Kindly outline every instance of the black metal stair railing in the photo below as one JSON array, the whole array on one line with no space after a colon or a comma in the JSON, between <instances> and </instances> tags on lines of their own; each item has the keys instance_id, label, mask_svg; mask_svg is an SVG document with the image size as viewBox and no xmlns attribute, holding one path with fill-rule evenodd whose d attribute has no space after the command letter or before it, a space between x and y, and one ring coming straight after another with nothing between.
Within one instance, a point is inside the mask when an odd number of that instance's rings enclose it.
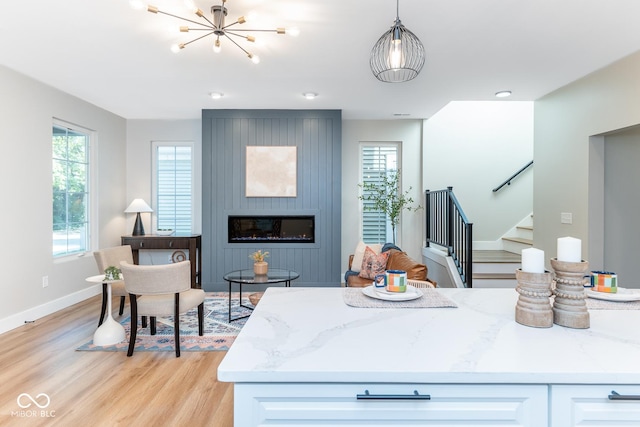
<instances>
[{"instance_id":1,"label":"black metal stair railing","mask_svg":"<svg viewBox=\"0 0 640 427\"><path fill-rule=\"evenodd\" d=\"M512 184L510 183L527 169L535 163L532 159L531 161L524 166L516 172L501 184L492 190L493 193L500 191L504 186L508 186Z\"/></svg>"},{"instance_id":2,"label":"black metal stair railing","mask_svg":"<svg viewBox=\"0 0 640 427\"><path fill-rule=\"evenodd\" d=\"M434 191L426 190L425 195L426 233L426 246L429 247L432 243L446 248L448 255L452 257L463 284L468 288L472 288L472 236L473 224L469 222L453 192L453 187L447 187L447 189Z\"/></svg>"}]
</instances>

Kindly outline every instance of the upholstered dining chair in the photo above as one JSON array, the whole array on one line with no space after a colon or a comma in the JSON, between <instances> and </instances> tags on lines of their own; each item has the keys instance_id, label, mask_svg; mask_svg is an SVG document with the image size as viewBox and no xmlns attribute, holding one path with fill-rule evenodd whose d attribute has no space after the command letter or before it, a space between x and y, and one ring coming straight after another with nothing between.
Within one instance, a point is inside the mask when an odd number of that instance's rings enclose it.
<instances>
[{"instance_id":1,"label":"upholstered dining chair","mask_svg":"<svg viewBox=\"0 0 640 427\"><path fill-rule=\"evenodd\" d=\"M93 253L100 273L103 274L106 268L113 266L119 268L120 262L124 261L133 265L133 258L131 246L127 245L119 246L101 249ZM120 296L119 315L122 315L124 311L126 293L124 281L111 283L112 292L112 296ZM107 303L111 304L111 301L107 301L107 284L103 283L102 305L99 326L103 323L106 312Z\"/></svg>"},{"instance_id":2,"label":"upholstered dining chair","mask_svg":"<svg viewBox=\"0 0 640 427\"><path fill-rule=\"evenodd\" d=\"M189 260L176 263L160 265L135 265L121 261L120 266L130 300L131 319L130 338L127 356L132 356L135 345L138 323L138 316L149 316L151 320L151 334L155 335L156 316L173 315L176 357L180 357L180 334L179 315L197 307L198 315L199 335L202 336L204 328L203 319L205 294L203 290L191 288L191 271Z\"/></svg>"}]
</instances>

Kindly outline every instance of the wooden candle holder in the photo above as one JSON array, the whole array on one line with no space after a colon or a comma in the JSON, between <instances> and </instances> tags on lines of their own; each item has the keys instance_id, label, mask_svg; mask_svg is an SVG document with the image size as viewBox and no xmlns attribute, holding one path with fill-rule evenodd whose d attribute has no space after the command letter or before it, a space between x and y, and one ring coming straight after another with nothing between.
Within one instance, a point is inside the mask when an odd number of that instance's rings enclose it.
<instances>
[{"instance_id":1,"label":"wooden candle holder","mask_svg":"<svg viewBox=\"0 0 640 427\"><path fill-rule=\"evenodd\" d=\"M525 272L517 268L516 273L517 283L516 290L519 294L515 312L515 321L526 326L542 328L547 328L553 326L554 317L550 302L551 291L552 273L548 272L542 273L537 273Z\"/></svg>"},{"instance_id":2,"label":"wooden candle holder","mask_svg":"<svg viewBox=\"0 0 640 427\"><path fill-rule=\"evenodd\" d=\"M571 262L559 261L554 258L550 261L555 274L555 278L556 286L553 292L555 296L553 307L554 323L566 327L581 329L585 329L590 327L590 317L586 305L586 295L584 289L584 285L586 282L585 275L588 270L588 262L584 261L580 262Z\"/></svg>"}]
</instances>

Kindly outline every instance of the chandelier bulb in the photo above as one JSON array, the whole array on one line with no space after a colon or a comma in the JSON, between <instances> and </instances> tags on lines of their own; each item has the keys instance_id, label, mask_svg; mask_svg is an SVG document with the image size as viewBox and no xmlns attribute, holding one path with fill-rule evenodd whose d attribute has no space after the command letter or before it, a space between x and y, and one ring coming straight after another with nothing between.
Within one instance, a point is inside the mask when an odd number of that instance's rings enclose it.
<instances>
[{"instance_id":1,"label":"chandelier bulb","mask_svg":"<svg viewBox=\"0 0 640 427\"><path fill-rule=\"evenodd\" d=\"M129 0L129 3L132 9L133 8L135 10L140 10L144 9L145 5L142 0Z\"/></svg>"},{"instance_id":2,"label":"chandelier bulb","mask_svg":"<svg viewBox=\"0 0 640 427\"><path fill-rule=\"evenodd\" d=\"M193 0L184 0L184 3L188 10L192 12L193 13L197 13L195 12L199 9L198 8Z\"/></svg>"},{"instance_id":3,"label":"chandelier bulb","mask_svg":"<svg viewBox=\"0 0 640 427\"><path fill-rule=\"evenodd\" d=\"M171 50L173 53L177 53L182 49L186 46L185 45L184 43L179 43L181 44L174 44L171 46Z\"/></svg>"},{"instance_id":4,"label":"chandelier bulb","mask_svg":"<svg viewBox=\"0 0 640 427\"><path fill-rule=\"evenodd\" d=\"M289 28L285 29L285 34L289 35L293 37L297 37L300 33L300 30L296 27L291 27L293 28Z\"/></svg>"},{"instance_id":5,"label":"chandelier bulb","mask_svg":"<svg viewBox=\"0 0 640 427\"><path fill-rule=\"evenodd\" d=\"M216 39L213 46L213 50L215 53L219 53L221 50L221 44L219 39Z\"/></svg>"},{"instance_id":6,"label":"chandelier bulb","mask_svg":"<svg viewBox=\"0 0 640 427\"><path fill-rule=\"evenodd\" d=\"M260 60L259 56L249 53L247 56L249 57L254 64L258 64L260 61Z\"/></svg>"},{"instance_id":7,"label":"chandelier bulb","mask_svg":"<svg viewBox=\"0 0 640 427\"><path fill-rule=\"evenodd\" d=\"M392 69L398 69L402 68L402 41L399 39L394 39L392 43L389 55L390 67Z\"/></svg>"}]
</instances>

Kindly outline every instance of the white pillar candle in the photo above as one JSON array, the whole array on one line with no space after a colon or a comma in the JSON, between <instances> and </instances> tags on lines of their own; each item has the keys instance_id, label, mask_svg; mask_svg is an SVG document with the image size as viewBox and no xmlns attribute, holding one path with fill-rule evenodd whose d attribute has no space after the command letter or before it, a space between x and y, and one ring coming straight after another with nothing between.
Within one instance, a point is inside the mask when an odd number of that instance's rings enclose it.
<instances>
[{"instance_id":1,"label":"white pillar candle","mask_svg":"<svg viewBox=\"0 0 640 427\"><path fill-rule=\"evenodd\" d=\"M522 249L522 272L539 273L545 273L544 260L544 251L534 248Z\"/></svg>"},{"instance_id":2,"label":"white pillar candle","mask_svg":"<svg viewBox=\"0 0 640 427\"><path fill-rule=\"evenodd\" d=\"M581 240L576 238L568 237L562 238L557 238L557 260L567 262L582 262L581 251Z\"/></svg>"}]
</instances>

